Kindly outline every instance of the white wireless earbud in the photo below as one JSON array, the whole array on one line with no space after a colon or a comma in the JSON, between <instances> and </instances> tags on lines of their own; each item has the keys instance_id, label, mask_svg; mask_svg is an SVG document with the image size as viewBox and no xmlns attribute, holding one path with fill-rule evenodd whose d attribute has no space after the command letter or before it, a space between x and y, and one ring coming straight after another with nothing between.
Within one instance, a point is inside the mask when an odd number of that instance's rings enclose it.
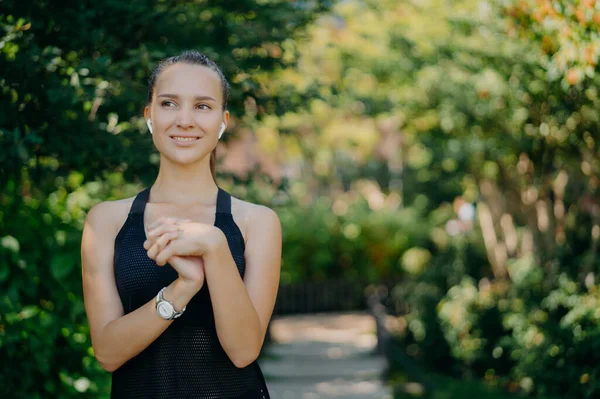
<instances>
[{"instance_id":1,"label":"white wireless earbud","mask_svg":"<svg viewBox=\"0 0 600 399\"><path fill-rule=\"evenodd\" d=\"M218 138L220 139L224 132L226 128L226 126L224 122L222 122L220 131L219 132Z\"/></svg>"},{"instance_id":2,"label":"white wireless earbud","mask_svg":"<svg viewBox=\"0 0 600 399\"><path fill-rule=\"evenodd\" d=\"M146 120L148 128L151 134L152 134L152 123L150 118L149 118Z\"/></svg>"}]
</instances>

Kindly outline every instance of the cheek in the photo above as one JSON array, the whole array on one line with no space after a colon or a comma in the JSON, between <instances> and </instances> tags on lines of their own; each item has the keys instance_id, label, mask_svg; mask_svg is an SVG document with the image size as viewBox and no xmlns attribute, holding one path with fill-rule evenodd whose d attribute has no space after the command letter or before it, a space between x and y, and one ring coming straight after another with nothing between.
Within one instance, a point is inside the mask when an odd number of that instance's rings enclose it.
<instances>
[{"instance_id":1,"label":"cheek","mask_svg":"<svg viewBox=\"0 0 600 399\"><path fill-rule=\"evenodd\" d=\"M206 134L210 136L216 136L221 127L221 124L223 121L221 117L209 116L211 117L205 116L197 119L196 122L197 128L201 130Z\"/></svg>"},{"instance_id":2,"label":"cheek","mask_svg":"<svg viewBox=\"0 0 600 399\"><path fill-rule=\"evenodd\" d=\"M174 122L176 115L176 113L171 111L171 112L159 108L156 111L153 115L154 123L160 126L165 126L170 124Z\"/></svg>"},{"instance_id":3,"label":"cheek","mask_svg":"<svg viewBox=\"0 0 600 399\"><path fill-rule=\"evenodd\" d=\"M198 125L204 127L212 127L217 126L221 123L222 119L219 113L212 112L210 113L199 113L195 116L195 120Z\"/></svg>"}]
</instances>

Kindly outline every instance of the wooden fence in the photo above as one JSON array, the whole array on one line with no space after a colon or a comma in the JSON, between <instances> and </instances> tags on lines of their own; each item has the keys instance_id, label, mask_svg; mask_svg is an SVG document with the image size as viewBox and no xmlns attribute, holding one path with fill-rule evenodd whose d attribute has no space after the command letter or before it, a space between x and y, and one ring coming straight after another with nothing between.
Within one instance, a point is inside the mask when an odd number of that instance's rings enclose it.
<instances>
[{"instance_id":1,"label":"wooden fence","mask_svg":"<svg viewBox=\"0 0 600 399\"><path fill-rule=\"evenodd\" d=\"M281 315L324 312L365 311L369 309L367 301L367 297L374 286L364 282L340 280L328 280L321 282L312 282L284 285L280 285L274 311L274 315ZM377 285L392 288L398 281L391 280L383 283Z\"/></svg>"}]
</instances>

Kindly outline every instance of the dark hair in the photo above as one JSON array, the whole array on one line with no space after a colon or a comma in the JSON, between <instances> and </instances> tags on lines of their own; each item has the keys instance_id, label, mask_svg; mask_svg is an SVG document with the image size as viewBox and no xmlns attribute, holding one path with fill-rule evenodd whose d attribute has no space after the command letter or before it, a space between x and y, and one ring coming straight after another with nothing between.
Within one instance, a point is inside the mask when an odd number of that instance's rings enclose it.
<instances>
[{"instance_id":1,"label":"dark hair","mask_svg":"<svg viewBox=\"0 0 600 399\"><path fill-rule=\"evenodd\" d=\"M230 91L230 86L221 70L216 63L200 52L193 50L187 50L178 55L163 59L157 64L148 80L148 87L147 104L151 104L156 82L162 71L168 66L179 63L183 63L193 65L197 65L206 67L216 72L221 81L223 100L222 106L225 111L227 108L227 103ZM210 168L214 179L216 182L216 148L211 152L210 161Z\"/></svg>"}]
</instances>

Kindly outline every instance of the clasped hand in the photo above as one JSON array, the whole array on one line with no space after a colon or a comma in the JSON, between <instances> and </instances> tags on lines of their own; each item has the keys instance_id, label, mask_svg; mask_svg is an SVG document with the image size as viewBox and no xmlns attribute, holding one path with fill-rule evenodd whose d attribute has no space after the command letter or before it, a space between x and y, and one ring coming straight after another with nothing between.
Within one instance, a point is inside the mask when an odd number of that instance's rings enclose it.
<instances>
[{"instance_id":1,"label":"clasped hand","mask_svg":"<svg viewBox=\"0 0 600 399\"><path fill-rule=\"evenodd\" d=\"M143 245L147 251L148 257L154 260L158 266L163 266L167 263L172 265L183 279L195 280L203 277L204 272L196 269L203 266L202 257L222 245L225 237L221 230L214 226L185 219L170 217L164 217L157 220L148 226L147 238Z\"/></svg>"}]
</instances>

